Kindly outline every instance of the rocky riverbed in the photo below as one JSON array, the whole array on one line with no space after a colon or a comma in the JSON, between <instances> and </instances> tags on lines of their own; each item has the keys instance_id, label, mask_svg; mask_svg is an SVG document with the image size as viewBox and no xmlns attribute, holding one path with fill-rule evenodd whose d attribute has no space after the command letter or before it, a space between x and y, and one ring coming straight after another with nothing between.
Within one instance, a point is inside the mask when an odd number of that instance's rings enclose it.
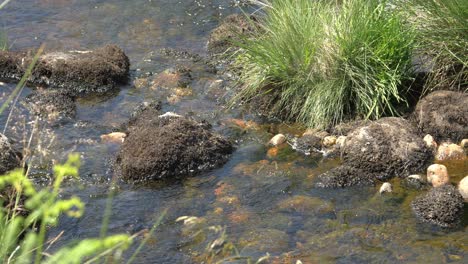
<instances>
[{"instance_id":1,"label":"rocky riverbed","mask_svg":"<svg viewBox=\"0 0 468 264\"><path fill-rule=\"evenodd\" d=\"M225 48L225 38L219 36L227 27L212 31L228 15L238 10L234 1L164 1L118 1L111 3L68 1L27 1L32 7L26 11L17 0L0 13L10 39L14 40L9 56L15 58L23 51L38 46L35 37L47 44L42 63L48 66L22 91L14 109L0 116L3 131L1 164L5 171L21 165L20 160L24 157L37 184L49 184L51 165L64 160L69 152L79 152L82 158L81 179L66 181L64 195L77 195L87 203L87 211L81 220L63 218L59 226L49 231L51 237L64 232L52 249L76 239L98 236L110 185L116 184L109 229L111 233L125 232L134 233L149 229L162 210L169 209L160 227L138 258L138 263L212 263L223 260L227 263L246 263L246 259L258 260L263 257L267 263L316 263L411 262L416 263L465 262L468 257L466 185L468 170L467 149L467 94L444 91L434 93L421 100L408 118L385 118L374 122L359 121L341 125L326 131L308 130L299 124L288 124L260 115L245 106L226 107L235 90L234 77L212 53L220 54ZM94 61L91 53L68 53L77 50L115 51L122 63L106 59L79 72L91 80L75 74L62 78L69 68L67 60ZM1 81L0 103L4 103L15 87L15 80ZM56 69L58 73L41 77L41 73ZM18 78L18 73L11 75L2 73L2 77ZM238 20L231 17L226 20L232 24ZM30 17L19 16L29 11ZM216 36L221 44L213 44ZM12 71L11 66L0 70Z\"/></svg>"}]
</instances>

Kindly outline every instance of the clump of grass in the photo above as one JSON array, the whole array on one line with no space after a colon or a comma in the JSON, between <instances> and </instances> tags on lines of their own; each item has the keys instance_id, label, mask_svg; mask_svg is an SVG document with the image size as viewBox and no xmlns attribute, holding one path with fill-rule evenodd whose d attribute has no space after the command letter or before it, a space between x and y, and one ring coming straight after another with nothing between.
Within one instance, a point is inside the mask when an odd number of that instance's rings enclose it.
<instances>
[{"instance_id":1,"label":"clump of grass","mask_svg":"<svg viewBox=\"0 0 468 264\"><path fill-rule=\"evenodd\" d=\"M0 191L4 192L9 187L12 191L10 196L1 195L0 220L0 259L2 263L81 263L90 259L97 260L113 254L117 257L121 256L122 251L128 248L133 238L128 235L118 235L108 236L97 239L85 239L73 246L63 247L53 254L46 253L46 247L55 241L46 242L46 227L56 225L60 215L65 214L71 217L81 217L85 206L76 196L69 199L60 198L59 191L64 178L68 176L78 177L79 155L71 155L66 164L54 166L54 181L51 187L37 191L32 183L24 173L23 169L18 169L0 177ZM25 210L29 213L19 214ZM7 204L13 206L5 206Z\"/></svg>"},{"instance_id":2,"label":"clump of grass","mask_svg":"<svg viewBox=\"0 0 468 264\"><path fill-rule=\"evenodd\" d=\"M417 48L418 52L425 62L424 68L428 68L430 72L426 87L429 90L444 88L460 90L467 89L468 75L468 1L464 0L416 0L408 1L404 0L402 7L409 12L409 17L408 21L417 28L418 36Z\"/></svg>"},{"instance_id":3,"label":"clump of grass","mask_svg":"<svg viewBox=\"0 0 468 264\"><path fill-rule=\"evenodd\" d=\"M397 104L404 103L407 89L401 84L411 76L411 61L414 39L412 29L404 25L402 17L385 1L360 0L328 1L293 0L260 1L264 13L260 18L261 34L254 38L244 38L239 44L241 50L236 61L241 69L240 78L242 87L236 99L250 99L272 93L270 104L272 115L281 114L285 118L302 122L311 127L324 127L341 122L345 118L353 116L376 119L385 114L397 115Z\"/></svg>"}]
</instances>

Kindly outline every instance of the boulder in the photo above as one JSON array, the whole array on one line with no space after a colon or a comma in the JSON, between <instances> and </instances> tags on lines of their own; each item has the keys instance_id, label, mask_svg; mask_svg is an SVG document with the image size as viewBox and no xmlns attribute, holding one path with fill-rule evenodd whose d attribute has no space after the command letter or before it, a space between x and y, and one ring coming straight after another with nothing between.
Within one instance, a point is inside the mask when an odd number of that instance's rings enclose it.
<instances>
[{"instance_id":1,"label":"boulder","mask_svg":"<svg viewBox=\"0 0 468 264\"><path fill-rule=\"evenodd\" d=\"M89 51L48 52L40 56L32 73L28 81L37 85L59 88L63 88L76 94L95 92L105 92L115 87L116 84L126 82L128 76L130 63L128 58L120 48L114 45L108 45L101 48ZM29 52L0 51L0 78L18 80L22 78L33 59L35 53Z\"/></svg>"},{"instance_id":2,"label":"boulder","mask_svg":"<svg viewBox=\"0 0 468 264\"><path fill-rule=\"evenodd\" d=\"M420 195L413 200L411 204L412 209L415 214L421 221L436 225L444 228L456 226L460 221L464 205L463 202L463 198L456 188L450 185L445 185L440 187L432 188L428 193Z\"/></svg>"},{"instance_id":3,"label":"boulder","mask_svg":"<svg viewBox=\"0 0 468 264\"><path fill-rule=\"evenodd\" d=\"M209 124L201 123L173 114L160 115L156 108L148 108L133 120L128 128L127 136L117 157L117 162L122 177L125 181L138 182L162 179L180 178L193 175L220 166L226 162L233 149L232 143L218 135L211 132Z\"/></svg>"},{"instance_id":4,"label":"boulder","mask_svg":"<svg viewBox=\"0 0 468 264\"><path fill-rule=\"evenodd\" d=\"M374 184L376 180L385 181L394 177L401 177L424 170L425 165L427 165L433 156L431 151L409 122L400 118L382 118L382 119L372 122L357 128L348 134L341 151L344 167L332 170L319 177L318 187L347 187L353 185Z\"/></svg>"},{"instance_id":5,"label":"boulder","mask_svg":"<svg viewBox=\"0 0 468 264\"><path fill-rule=\"evenodd\" d=\"M432 93L431 93L419 101L411 118L422 132L434 136L437 141L446 140L450 140L454 142L458 142L464 138L468 138L468 93L449 91L437 91Z\"/></svg>"},{"instance_id":6,"label":"boulder","mask_svg":"<svg viewBox=\"0 0 468 264\"><path fill-rule=\"evenodd\" d=\"M13 148L7 137L0 133L0 175L2 175L6 173L11 170L12 170L21 166L21 154L15 150Z\"/></svg>"}]
</instances>

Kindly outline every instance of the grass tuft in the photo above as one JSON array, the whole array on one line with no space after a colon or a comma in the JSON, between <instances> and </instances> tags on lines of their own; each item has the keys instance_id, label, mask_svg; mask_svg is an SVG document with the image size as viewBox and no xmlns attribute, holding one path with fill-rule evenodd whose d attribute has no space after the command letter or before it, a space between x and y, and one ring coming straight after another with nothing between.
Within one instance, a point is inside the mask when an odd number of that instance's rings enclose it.
<instances>
[{"instance_id":1,"label":"grass tuft","mask_svg":"<svg viewBox=\"0 0 468 264\"><path fill-rule=\"evenodd\" d=\"M410 1L404 0L399 3L409 14L408 21L417 28L418 36L417 48L419 56L423 58L425 65L422 66L430 72L426 85L427 90L445 89L460 90L468 90L468 84L468 1L464 0L414 0Z\"/></svg>"},{"instance_id":2,"label":"grass tuft","mask_svg":"<svg viewBox=\"0 0 468 264\"><path fill-rule=\"evenodd\" d=\"M261 33L254 38L244 38L239 44L241 50L237 58L237 64L241 69L241 88L236 100L251 100L258 96L272 95L269 103L272 115L280 115L284 118L302 122L311 127L325 127L338 123L351 116L375 119L387 114L398 115L397 105L406 102L405 97L407 90L401 83L411 78L411 64L414 36L412 29L404 25L403 17L385 1L360 0L328 1L293 0L265 0L260 2L263 7L263 14L260 18Z\"/></svg>"}]
</instances>

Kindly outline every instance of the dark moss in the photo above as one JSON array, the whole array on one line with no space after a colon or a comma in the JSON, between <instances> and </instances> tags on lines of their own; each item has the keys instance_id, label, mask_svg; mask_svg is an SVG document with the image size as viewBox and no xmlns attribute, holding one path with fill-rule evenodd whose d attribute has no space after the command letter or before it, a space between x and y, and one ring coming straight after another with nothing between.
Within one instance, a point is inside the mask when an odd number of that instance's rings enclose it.
<instances>
[{"instance_id":1,"label":"dark moss","mask_svg":"<svg viewBox=\"0 0 468 264\"><path fill-rule=\"evenodd\" d=\"M468 93L449 91L437 91L428 95L419 101L411 118L423 134L431 134L437 141L446 140L451 140L458 143L461 139L468 138Z\"/></svg>"},{"instance_id":2,"label":"dark moss","mask_svg":"<svg viewBox=\"0 0 468 264\"><path fill-rule=\"evenodd\" d=\"M444 228L456 226L460 221L463 211L464 204L463 202L463 198L454 186L448 185L434 188L433 188L427 193L419 196L410 204L415 214L421 221L430 223Z\"/></svg>"},{"instance_id":3,"label":"dark moss","mask_svg":"<svg viewBox=\"0 0 468 264\"><path fill-rule=\"evenodd\" d=\"M128 135L118 155L117 162L121 171L122 178L127 181L137 182L161 179L181 178L217 167L225 163L233 150L231 143L222 137L211 132L206 123L200 123L181 117L173 116L159 117L159 112L153 108L143 111L129 126Z\"/></svg>"},{"instance_id":4,"label":"dark moss","mask_svg":"<svg viewBox=\"0 0 468 264\"><path fill-rule=\"evenodd\" d=\"M345 164L358 168L363 171L374 174L377 179L382 180L387 180L394 177L404 177L424 170L425 166L432 160L432 152L427 147L415 128L406 120L399 118L384 118L367 125L356 129L348 135L343 150L343 160Z\"/></svg>"},{"instance_id":5,"label":"dark moss","mask_svg":"<svg viewBox=\"0 0 468 264\"><path fill-rule=\"evenodd\" d=\"M344 165L334 168L329 171L318 176L314 186L318 188L342 188L354 186L371 186L375 185L375 179L374 175L361 170L351 166Z\"/></svg>"},{"instance_id":6,"label":"dark moss","mask_svg":"<svg viewBox=\"0 0 468 264\"><path fill-rule=\"evenodd\" d=\"M95 92L105 92L115 87L116 83L126 83L130 65L129 59L121 49L114 45L107 46L86 52L51 52L41 55L29 79L31 83L48 87L63 88L76 94ZM18 80L23 76L26 70L32 61L34 54L27 52L18 52L0 51L0 78Z\"/></svg>"}]
</instances>

